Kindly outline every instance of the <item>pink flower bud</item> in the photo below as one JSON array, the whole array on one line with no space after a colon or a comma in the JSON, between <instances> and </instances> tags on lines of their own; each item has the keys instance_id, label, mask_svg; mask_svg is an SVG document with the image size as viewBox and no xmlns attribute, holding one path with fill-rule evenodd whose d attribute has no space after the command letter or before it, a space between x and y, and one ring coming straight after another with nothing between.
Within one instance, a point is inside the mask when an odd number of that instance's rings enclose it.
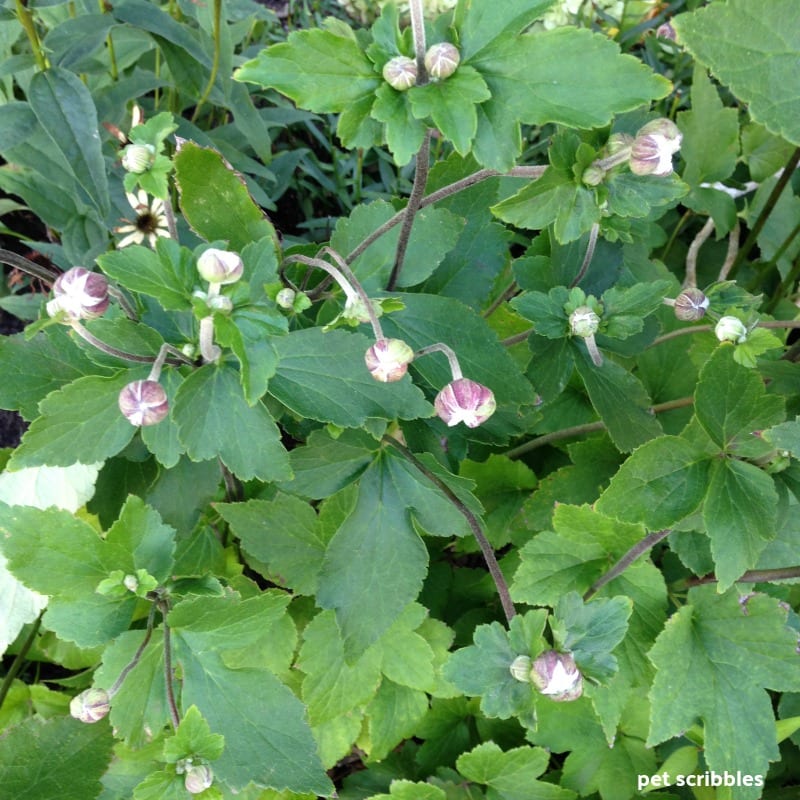
<instances>
[{"instance_id":1,"label":"pink flower bud","mask_svg":"<svg viewBox=\"0 0 800 800\"><path fill-rule=\"evenodd\" d=\"M105 312L109 304L108 281L102 274L93 272L81 267L74 267L63 273L57 278L53 286L54 299L47 303L47 313L52 317L62 311L70 321L97 318Z\"/></svg>"},{"instance_id":2,"label":"pink flower bud","mask_svg":"<svg viewBox=\"0 0 800 800\"><path fill-rule=\"evenodd\" d=\"M400 380L406 373L409 365L415 356L411 347L403 341L398 339L381 339L367 350L365 356L365 361L370 374L377 380L381 382L394 382Z\"/></svg>"},{"instance_id":3,"label":"pink flower bud","mask_svg":"<svg viewBox=\"0 0 800 800\"><path fill-rule=\"evenodd\" d=\"M127 384L120 392L118 401L120 410L133 426L147 426L154 425L160 422L168 415L169 407L166 392L157 381L147 380L139 380Z\"/></svg>"},{"instance_id":4,"label":"pink flower bud","mask_svg":"<svg viewBox=\"0 0 800 800\"><path fill-rule=\"evenodd\" d=\"M243 262L237 253L210 247L199 256L197 264L198 273L211 284L231 284L237 282L243 275Z\"/></svg>"},{"instance_id":5,"label":"pink flower bud","mask_svg":"<svg viewBox=\"0 0 800 800\"><path fill-rule=\"evenodd\" d=\"M680 149L682 135L676 125L668 119L662 118L646 124L638 132L631 147L630 168L633 173L639 175L667 176L673 172L672 155Z\"/></svg>"},{"instance_id":6,"label":"pink flower bud","mask_svg":"<svg viewBox=\"0 0 800 800\"><path fill-rule=\"evenodd\" d=\"M184 784L187 791L191 794L199 794L209 788L213 783L213 771L208 765L192 765L186 772L184 780Z\"/></svg>"},{"instance_id":7,"label":"pink flower bud","mask_svg":"<svg viewBox=\"0 0 800 800\"><path fill-rule=\"evenodd\" d=\"M701 290L690 287L681 292L675 301L674 312L677 319L684 321L695 321L701 319L705 314L709 306L709 300Z\"/></svg>"},{"instance_id":8,"label":"pink flower bud","mask_svg":"<svg viewBox=\"0 0 800 800\"><path fill-rule=\"evenodd\" d=\"M463 378L451 382L437 394L434 404L438 415L450 428L462 421L468 428L474 428L485 422L496 410L496 402L493 394L490 389L476 382Z\"/></svg>"},{"instance_id":9,"label":"pink flower bud","mask_svg":"<svg viewBox=\"0 0 800 800\"><path fill-rule=\"evenodd\" d=\"M110 710L109 699L109 695L105 690L97 688L91 688L79 694L72 699L70 703L70 715L74 718L82 722L91 724L100 720L106 716Z\"/></svg>"},{"instance_id":10,"label":"pink flower bud","mask_svg":"<svg viewBox=\"0 0 800 800\"><path fill-rule=\"evenodd\" d=\"M535 659L531 672L531 681L536 686L540 693L548 696L555 701L560 702L576 700L582 695L583 685L582 676L571 655L551 650L543 653Z\"/></svg>"}]
</instances>

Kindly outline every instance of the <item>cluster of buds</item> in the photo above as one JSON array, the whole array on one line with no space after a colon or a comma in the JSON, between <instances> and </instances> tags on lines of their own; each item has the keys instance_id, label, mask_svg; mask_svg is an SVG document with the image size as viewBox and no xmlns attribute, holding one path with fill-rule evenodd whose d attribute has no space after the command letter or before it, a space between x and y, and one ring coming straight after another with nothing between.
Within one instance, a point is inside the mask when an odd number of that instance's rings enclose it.
<instances>
[{"instance_id":1,"label":"cluster of buds","mask_svg":"<svg viewBox=\"0 0 800 800\"><path fill-rule=\"evenodd\" d=\"M443 42L431 46L425 53L424 64L428 77L437 81L444 80L455 72L460 62L460 55L458 49L450 43ZM384 66L382 73L385 81L397 91L406 91L417 84L418 76L418 67L415 59L404 56L397 56L388 61Z\"/></svg>"},{"instance_id":2,"label":"cluster of buds","mask_svg":"<svg viewBox=\"0 0 800 800\"><path fill-rule=\"evenodd\" d=\"M53 286L53 299L47 303L46 310L50 317L60 316L68 324L80 320L94 319L102 316L109 306L109 288L107 279L100 273L92 272L82 267L74 267L58 276Z\"/></svg>"},{"instance_id":3,"label":"cluster of buds","mask_svg":"<svg viewBox=\"0 0 800 800\"><path fill-rule=\"evenodd\" d=\"M581 697L583 692L583 677L570 654L549 650L541 654L533 661L527 656L518 656L509 667L512 676L519 681L533 684L539 692L557 702L566 702L575 700Z\"/></svg>"}]
</instances>

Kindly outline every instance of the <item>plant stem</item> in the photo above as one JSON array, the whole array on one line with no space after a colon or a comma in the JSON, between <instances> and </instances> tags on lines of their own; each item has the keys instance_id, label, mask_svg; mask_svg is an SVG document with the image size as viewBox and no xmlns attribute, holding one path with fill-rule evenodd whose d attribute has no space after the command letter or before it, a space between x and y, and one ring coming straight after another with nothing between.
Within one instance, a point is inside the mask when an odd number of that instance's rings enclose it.
<instances>
[{"instance_id":1,"label":"plant stem","mask_svg":"<svg viewBox=\"0 0 800 800\"><path fill-rule=\"evenodd\" d=\"M135 354L120 350L102 341L92 334L79 321L75 320L69 323L73 330L88 343L107 354L121 359L138 363L147 363L155 364L161 357L163 352L171 352L177 358L168 360L165 355L161 363L168 363L174 366L187 365L193 365L192 361L174 347L164 344L157 357Z\"/></svg>"},{"instance_id":2,"label":"plant stem","mask_svg":"<svg viewBox=\"0 0 800 800\"><path fill-rule=\"evenodd\" d=\"M800 146L794 150L777 182L769 196L756 221L749 233L730 271L731 274L735 273L742 263L749 255L756 243L758 237L784 189L792 177L800 161Z\"/></svg>"},{"instance_id":3,"label":"plant stem","mask_svg":"<svg viewBox=\"0 0 800 800\"><path fill-rule=\"evenodd\" d=\"M46 267L41 266L26 258L11 251L0 249L0 262L17 269L41 280L49 285L53 284L57 278L59 273Z\"/></svg>"},{"instance_id":4,"label":"plant stem","mask_svg":"<svg viewBox=\"0 0 800 800\"><path fill-rule=\"evenodd\" d=\"M646 349L649 349L665 342L684 335L707 332L714 330L715 325L705 324L681 328L671 331L655 339ZM769 329L795 329L800 328L800 320L764 320L758 322L755 327Z\"/></svg>"},{"instance_id":5,"label":"plant stem","mask_svg":"<svg viewBox=\"0 0 800 800\"><path fill-rule=\"evenodd\" d=\"M213 60L209 80L198 101L192 114L191 121L195 122L199 114L201 108L207 101L213 88L219 70L221 43L221 0L213 0Z\"/></svg>"},{"instance_id":6,"label":"plant stem","mask_svg":"<svg viewBox=\"0 0 800 800\"><path fill-rule=\"evenodd\" d=\"M696 269L699 250L714 230L714 223L713 218L709 218L694 238L688 249L685 264L685 277L682 288L696 288L697 284L697 278Z\"/></svg>"},{"instance_id":7,"label":"plant stem","mask_svg":"<svg viewBox=\"0 0 800 800\"><path fill-rule=\"evenodd\" d=\"M800 565L791 567L746 571L735 583L759 583L795 579L800 578ZM693 577L686 580L686 586L690 587L713 583L719 581L715 575L708 575L700 577Z\"/></svg>"},{"instance_id":8,"label":"plant stem","mask_svg":"<svg viewBox=\"0 0 800 800\"><path fill-rule=\"evenodd\" d=\"M168 231L170 236L173 240L178 241L178 235L175 212L168 192L163 201L164 203L164 212L167 224Z\"/></svg>"},{"instance_id":9,"label":"plant stem","mask_svg":"<svg viewBox=\"0 0 800 800\"><path fill-rule=\"evenodd\" d=\"M482 313L483 318L489 318L502 304L514 296L517 292L519 290L516 281L512 281L491 304L487 310Z\"/></svg>"},{"instance_id":10,"label":"plant stem","mask_svg":"<svg viewBox=\"0 0 800 800\"><path fill-rule=\"evenodd\" d=\"M671 533L671 528L650 533L632 547L603 575L584 593L583 598L586 602L604 586L619 576L640 556L651 549L654 545L661 541Z\"/></svg>"},{"instance_id":11,"label":"plant stem","mask_svg":"<svg viewBox=\"0 0 800 800\"><path fill-rule=\"evenodd\" d=\"M124 681L139 662L149 642L152 635L154 623L156 607L156 603L152 602L147 622L145 637L131 659L129 663L125 666L112 686L108 691L109 698L112 698L120 689Z\"/></svg>"},{"instance_id":12,"label":"plant stem","mask_svg":"<svg viewBox=\"0 0 800 800\"><path fill-rule=\"evenodd\" d=\"M23 643L12 664L5 676L0 687L0 709L1 709L15 678L21 670L28 653L34 642L40 628L42 616L44 612L42 611L33 623L31 630Z\"/></svg>"},{"instance_id":13,"label":"plant stem","mask_svg":"<svg viewBox=\"0 0 800 800\"><path fill-rule=\"evenodd\" d=\"M171 634L166 618L169 611L169 603L165 598L161 598L157 603L163 619L164 668L167 698L170 716L173 728L177 729L180 723L180 715L177 705L174 692L172 669Z\"/></svg>"},{"instance_id":14,"label":"plant stem","mask_svg":"<svg viewBox=\"0 0 800 800\"><path fill-rule=\"evenodd\" d=\"M585 255L582 263L577 275L570 284L569 288L573 288L578 285L586 274L595 252L597 240L599 232L599 223L594 223L590 231Z\"/></svg>"},{"instance_id":15,"label":"plant stem","mask_svg":"<svg viewBox=\"0 0 800 800\"><path fill-rule=\"evenodd\" d=\"M735 261L738 253L739 247L740 225L737 219L729 235L729 239L728 248L725 259L718 275L718 281L726 280Z\"/></svg>"},{"instance_id":16,"label":"plant stem","mask_svg":"<svg viewBox=\"0 0 800 800\"><path fill-rule=\"evenodd\" d=\"M40 41L33 18L24 0L15 0L15 5L17 17L27 36L36 61L37 66L41 72L47 69L49 65Z\"/></svg>"},{"instance_id":17,"label":"plant stem","mask_svg":"<svg viewBox=\"0 0 800 800\"><path fill-rule=\"evenodd\" d=\"M422 144L416 157L416 166L413 186L406 209L398 241L394 265L387 284L387 291L394 290L402 268L410 237L413 223L422 201L430 167L430 144L432 131L427 128Z\"/></svg>"},{"instance_id":18,"label":"plant stem","mask_svg":"<svg viewBox=\"0 0 800 800\"><path fill-rule=\"evenodd\" d=\"M463 374L455 352L450 347L443 343L439 342L425 347L415 352L414 357L415 359L434 352L441 352L445 354L448 360L453 380L459 380L463 378Z\"/></svg>"},{"instance_id":19,"label":"plant stem","mask_svg":"<svg viewBox=\"0 0 800 800\"><path fill-rule=\"evenodd\" d=\"M501 571L492 547L490 543L483 532L480 521L456 495L448 485L416 458L414 454L394 438L389 436L384 436L382 441L394 448L399 452L444 494L454 506L465 518L479 546L497 590L506 619L509 623L516 613L505 578Z\"/></svg>"},{"instance_id":20,"label":"plant stem","mask_svg":"<svg viewBox=\"0 0 800 800\"><path fill-rule=\"evenodd\" d=\"M426 43L425 32L423 0L410 0L409 7L417 70L417 86L425 85L428 81L427 71L425 65Z\"/></svg>"}]
</instances>

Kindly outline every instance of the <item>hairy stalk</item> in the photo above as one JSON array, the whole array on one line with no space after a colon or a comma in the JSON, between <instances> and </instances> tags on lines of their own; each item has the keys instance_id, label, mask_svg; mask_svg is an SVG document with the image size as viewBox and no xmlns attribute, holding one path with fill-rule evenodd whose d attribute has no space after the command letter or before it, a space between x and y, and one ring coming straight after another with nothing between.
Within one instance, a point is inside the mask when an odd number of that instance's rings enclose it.
<instances>
[{"instance_id":1,"label":"hairy stalk","mask_svg":"<svg viewBox=\"0 0 800 800\"><path fill-rule=\"evenodd\" d=\"M646 349L649 349L670 340L686 335L697 333L709 332L714 330L714 325L709 324L705 324L676 329L656 338ZM800 320L764 320L758 322L755 327L770 329L793 329L800 328Z\"/></svg>"},{"instance_id":2,"label":"hairy stalk","mask_svg":"<svg viewBox=\"0 0 800 800\"><path fill-rule=\"evenodd\" d=\"M589 433L605 430L605 423L600 420L594 422L573 426L548 433L513 448L504 454L509 458L514 459L553 442L562 440ZM690 406L694 403L693 395L651 406L650 411L655 414L662 413Z\"/></svg>"},{"instance_id":3,"label":"hairy stalk","mask_svg":"<svg viewBox=\"0 0 800 800\"><path fill-rule=\"evenodd\" d=\"M726 280L735 261L739 250L740 223L737 219L729 235L728 247L725 259L721 267L718 277L718 281L722 281Z\"/></svg>"},{"instance_id":4,"label":"hairy stalk","mask_svg":"<svg viewBox=\"0 0 800 800\"><path fill-rule=\"evenodd\" d=\"M17 17L26 34L33 52L37 66L40 71L46 70L50 66L43 49L36 28L35 23L25 0L15 0L15 7Z\"/></svg>"},{"instance_id":5,"label":"hairy stalk","mask_svg":"<svg viewBox=\"0 0 800 800\"><path fill-rule=\"evenodd\" d=\"M463 378L463 374L455 352L450 347L443 343L439 342L425 347L415 352L414 359L436 352L440 352L445 354L448 360L453 380L459 380Z\"/></svg>"},{"instance_id":6,"label":"hairy stalk","mask_svg":"<svg viewBox=\"0 0 800 800\"><path fill-rule=\"evenodd\" d=\"M53 285L59 274L57 271L41 266L30 260L18 254L4 249L0 249L0 262L17 269L41 280L49 285Z\"/></svg>"},{"instance_id":7,"label":"hairy stalk","mask_svg":"<svg viewBox=\"0 0 800 800\"><path fill-rule=\"evenodd\" d=\"M34 642L40 627L43 613L43 610L33 623L31 630L22 645L19 652L17 653L11 666L6 674L0 687L0 709L1 709L15 678L21 670L28 653Z\"/></svg>"},{"instance_id":8,"label":"hairy stalk","mask_svg":"<svg viewBox=\"0 0 800 800\"><path fill-rule=\"evenodd\" d=\"M760 583L796 579L800 577L800 566L794 566L790 567L746 571L735 583ZM686 588L718 582L716 575L706 575L706 576L690 578L686 580Z\"/></svg>"},{"instance_id":9,"label":"hairy stalk","mask_svg":"<svg viewBox=\"0 0 800 800\"><path fill-rule=\"evenodd\" d=\"M697 260L700 249L710 236L714 229L714 223L713 218L709 218L694 238L688 249L685 264L685 277L682 288L697 288Z\"/></svg>"},{"instance_id":10,"label":"hairy stalk","mask_svg":"<svg viewBox=\"0 0 800 800\"><path fill-rule=\"evenodd\" d=\"M755 245L758 237L784 189L791 179L800 161L800 146L794 150L777 182L740 250L736 259L729 272L733 275L747 258Z\"/></svg>"},{"instance_id":11,"label":"hairy stalk","mask_svg":"<svg viewBox=\"0 0 800 800\"><path fill-rule=\"evenodd\" d=\"M108 289L108 294L115 299L116 299L128 319L135 322L138 321L138 314L124 293L118 288L109 284Z\"/></svg>"},{"instance_id":12,"label":"hairy stalk","mask_svg":"<svg viewBox=\"0 0 800 800\"><path fill-rule=\"evenodd\" d=\"M178 235L175 212L168 192L164 200L164 212L167 224L168 231L170 236L173 240L178 241Z\"/></svg>"},{"instance_id":13,"label":"hairy stalk","mask_svg":"<svg viewBox=\"0 0 800 800\"><path fill-rule=\"evenodd\" d=\"M585 255L580 268L576 276L570 284L569 288L575 288L585 276L594 255L599 231L599 223L594 223L590 231Z\"/></svg>"},{"instance_id":14,"label":"hairy stalk","mask_svg":"<svg viewBox=\"0 0 800 800\"><path fill-rule=\"evenodd\" d=\"M221 0L213 0L213 57L211 70L209 80L198 100L190 121L195 122L203 105L207 102L213 88L218 73L220 61L221 41L221 8L222 4Z\"/></svg>"},{"instance_id":15,"label":"hairy stalk","mask_svg":"<svg viewBox=\"0 0 800 800\"><path fill-rule=\"evenodd\" d=\"M108 691L109 698L112 698L120 689L125 679L136 666L139 662L150 640L153 631L156 607L156 603L152 602L147 621L145 636L128 664L125 666L112 686Z\"/></svg>"},{"instance_id":16,"label":"hairy stalk","mask_svg":"<svg viewBox=\"0 0 800 800\"><path fill-rule=\"evenodd\" d=\"M386 287L388 291L394 290L403 265L414 221L423 197L430 167L430 152L431 130L427 129L421 146L417 154L414 181L410 197L405 212L396 250L395 262Z\"/></svg>"},{"instance_id":17,"label":"hairy stalk","mask_svg":"<svg viewBox=\"0 0 800 800\"><path fill-rule=\"evenodd\" d=\"M193 365L192 361L178 350L170 345L163 344L158 356L154 357L130 353L119 349L107 344L92 334L79 321L71 321L70 325L75 332L88 343L107 354L121 359L137 363L150 363L154 364L161 358L161 364L168 363L173 366L188 365ZM167 359L161 355L167 351L174 355L175 359Z\"/></svg>"},{"instance_id":18,"label":"hairy stalk","mask_svg":"<svg viewBox=\"0 0 800 800\"><path fill-rule=\"evenodd\" d=\"M162 598L157 601L158 607L162 615L163 621L164 668L167 699L171 721L174 729L177 729L180 723L180 715L174 693L171 644L171 634L166 618L170 609L168 600Z\"/></svg>"},{"instance_id":19,"label":"hairy stalk","mask_svg":"<svg viewBox=\"0 0 800 800\"><path fill-rule=\"evenodd\" d=\"M115 50L111 31L109 31L106 37L106 44L109 55L109 71L112 81L116 82L119 76ZM98 0L99 10L101 14L108 13L110 6L103 0Z\"/></svg>"},{"instance_id":20,"label":"hairy stalk","mask_svg":"<svg viewBox=\"0 0 800 800\"><path fill-rule=\"evenodd\" d=\"M604 586L622 574L632 563L656 544L664 539L671 533L671 528L650 533L632 547L604 574L583 594L584 601L588 601L593 596Z\"/></svg>"},{"instance_id":21,"label":"hairy stalk","mask_svg":"<svg viewBox=\"0 0 800 800\"><path fill-rule=\"evenodd\" d=\"M498 563L492 547L485 535L478 519L456 495L445 482L432 472L407 448L395 439L389 436L384 436L382 441L394 448L399 452L445 495L448 499L467 521L479 546L497 590L506 619L509 623L516 614L516 610L511 599L507 583Z\"/></svg>"},{"instance_id":22,"label":"hairy stalk","mask_svg":"<svg viewBox=\"0 0 800 800\"><path fill-rule=\"evenodd\" d=\"M488 318L505 302L515 296L519 289L516 281L512 281L489 306L482 314L483 318Z\"/></svg>"},{"instance_id":23,"label":"hairy stalk","mask_svg":"<svg viewBox=\"0 0 800 800\"><path fill-rule=\"evenodd\" d=\"M426 44L424 14L424 5L423 0L410 0L409 7L417 70L417 85L425 85L428 81L427 71L425 65Z\"/></svg>"}]
</instances>

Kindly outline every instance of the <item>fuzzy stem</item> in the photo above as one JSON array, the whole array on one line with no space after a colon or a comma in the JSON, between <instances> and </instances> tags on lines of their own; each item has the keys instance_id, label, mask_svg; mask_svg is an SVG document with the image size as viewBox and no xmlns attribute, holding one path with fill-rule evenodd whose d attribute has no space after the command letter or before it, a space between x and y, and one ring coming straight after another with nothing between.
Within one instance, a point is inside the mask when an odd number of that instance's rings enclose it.
<instances>
[{"instance_id":1,"label":"fuzzy stem","mask_svg":"<svg viewBox=\"0 0 800 800\"><path fill-rule=\"evenodd\" d=\"M152 602L148 617L145 636L130 661L123 669L120 673L116 681L108 691L109 698L112 698L120 689L125 679L136 666L139 662L150 640L153 630L156 607L156 603Z\"/></svg>"},{"instance_id":2,"label":"fuzzy stem","mask_svg":"<svg viewBox=\"0 0 800 800\"><path fill-rule=\"evenodd\" d=\"M735 583L760 583L796 579L800 576L800 566L789 567L759 570L752 570L744 573ZM714 575L708 575L700 577L688 578L686 582L687 587L697 586L717 582L718 578Z\"/></svg>"},{"instance_id":3,"label":"fuzzy stem","mask_svg":"<svg viewBox=\"0 0 800 800\"><path fill-rule=\"evenodd\" d=\"M655 339L646 349L649 349L665 342L684 335L713 331L715 326L707 324L681 328L671 331ZM757 323L755 327L769 329L795 329L800 328L800 320L764 320Z\"/></svg>"},{"instance_id":4,"label":"fuzzy stem","mask_svg":"<svg viewBox=\"0 0 800 800\"><path fill-rule=\"evenodd\" d=\"M209 315L200 319L199 336L199 349L204 362L208 363L212 363L217 361L221 355L221 350L218 346L214 344L214 329L213 316Z\"/></svg>"},{"instance_id":5,"label":"fuzzy stem","mask_svg":"<svg viewBox=\"0 0 800 800\"><path fill-rule=\"evenodd\" d=\"M498 563L492 547L485 535L479 520L455 494L449 486L421 462L416 457L411 451L395 439L389 436L384 436L382 441L395 449L399 452L446 496L453 505L465 518L479 546L497 590L506 619L509 623L516 613L507 583Z\"/></svg>"},{"instance_id":6,"label":"fuzzy stem","mask_svg":"<svg viewBox=\"0 0 800 800\"><path fill-rule=\"evenodd\" d=\"M728 248L725 259L718 275L718 281L722 281L726 280L731 269L736 259L738 253L739 247L740 225L737 219L729 235Z\"/></svg>"},{"instance_id":7,"label":"fuzzy stem","mask_svg":"<svg viewBox=\"0 0 800 800\"><path fill-rule=\"evenodd\" d=\"M221 43L220 39L221 33L221 0L213 0L213 58L211 70L208 82L196 105L190 121L195 122L202 107L208 99L215 83L219 68L220 60Z\"/></svg>"},{"instance_id":8,"label":"fuzzy stem","mask_svg":"<svg viewBox=\"0 0 800 800\"><path fill-rule=\"evenodd\" d=\"M168 192L163 200L164 204L164 214L166 219L169 235L173 240L178 241L178 234L175 214L169 194Z\"/></svg>"},{"instance_id":9,"label":"fuzzy stem","mask_svg":"<svg viewBox=\"0 0 800 800\"><path fill-rule=\"evenodd\" d=\"M92 334L76 319L68 323L76 333L88 343L107 354L121 359L138 363L155 363L161 356L161 350L157 357L135 354L120 350L107 344ZM179 366L183 364L190 365L194 363L177 349L169 345L164 344L161 349L171 353L176 357L173 361L164 357L161 364L168 363L174 366Z\"/></svg>"},{"instance_id":10,"label":"fuzzy stem","mask_svg":"<svg viewBox=\"0 0 800 800\"><path fill-rule=\"evenodd\" d=\"M15 678L19 673L24 663L28 653L34 642L40 627L43 613L43 610L33 623L32 627L4 678L0 690L0 709L1 709Z\"/></svg>"},{"instance_id":11,"label":"fuzzy stem","mask_svg":"<svg viewBox=\"0 0 800 800\"><path fill-rule=\"evenodd\" d=\"M166 619L169 611L169 603L166 599L162 598L157 603L163 619L164 670L167 698L170 716L173 728L177 729L180 723L180 715L175 698L173 681L172 666L171 637L170 629Z\"/></svg>"},{"instance_id":12,"label":"fuzzy stem","mask_svg":"<svg viewBox=\"0 0 800 800\"><path fill-rule=\"evenodd\" d=\"M0 249L0 262L17 269L41 280L51 286L58 277L58 273L46 267L41 266L30 260L18 254L4 249Z\"/></svg>"},{"instance_id":13,"label":"fuzzy stem","mask_svg":"<svg viewBox=\"0 0 800 800\"><path fill-rule=\"evenodd\" d=\"M582 263L577 275L570 284L569 288L575 288L585 276L594 255L599 232L599 223L594 223L590 231L585 255Z\"/></svg>"},{"instance_id":14,"label":"fuzzy stem","mask_svg":"<svg viewBox=\"0 0 800 800\"><path fill-rule=\"evenodd\" d=\"M127 318L135 322L138 321L138 315L126 296L120 289L115 286L109 284L107 289L110 296L116 299Z\"/></svg>"},{"instance_id":15,"label":"fuzzy stem","mask_svg":"<svg viewBox=\"0 0 800 800\"><path fill-rule=\"evenodd\" d=\"M410 0L409 7L417 70L417 86L425 85L428 81L427 71L425 65L426 44L424 16L424 5L423 0Z\"/></svg>"},{"instance_id":16,"label":"fuzzy stem","mask_svg":"<svg viewBox=\"0 0 800 800\"><path fill-rule=\"evenodd\" d=\"M607 171L615 167L629 162L631 156L632 146L622 147L618 152L603 159L599 159L593 162L592 166Z\"/></svg>"},{"instance_id":17,"label":"fuzzy stem","mask_svg":"<svg viewBox=\"0 0 800 800\"><path fill-rule=\"evenodd\" d=\"M584 601L588 601L593 596L604 586L619 576L641 555L648 551L656 544L664 539L671 533L671 528L651 533L646 536L627 551L608 571L592 584L583 596Z\"/></svg>"},{"instance_id":18,"label":"fuzzy stem","mask_svg":"<svg viewBox=\"0 0 800 800\"><path fill-rule=\"evenodd\" d=\"M33 18L24 0L15 0L15 5L17 17L27 36L36 61L37 67L42 71L46 70L49 66L49 64L41 44L35 25Z\"/></svg>"},{"instance_id":19,"label":"fuzzy stem","mask_svg":"<svg viewBox=\"0 0 800 800\"><path fill-rule=\"evenodd\" d=\"M685 278L683 284L683 288L696 288L697 284L697 277L696 270L699 251L702 246L714 230L714 223L713 218L709 218L694 238L688 249L685 264Z\"/></svg>"},{"instance_id":20,"label":"fuzzy stem","mask_svg":"<svg viewBox=\"0 0 800 800\"><path fill-rule=\"evenodd\" d=\"M601 367L603 363L603 357L597 346L594 335L591 335L583 338L593 364L597 367Z\"/></svg>"},{"instance_id":21,"label":"fuzzy stem","mask_svg":"<svg viewBox=\"0 0 800 800\"><path fill-rule=\"evenodd\" d=\"M416 166L413 187L406 208L398 241L394 265L387 284L387 290L392 291L395 287L402 269L414 221L422 201L430 167L430 152L431 130L427 128L422 144L416 157Z\"/></svg>"},{"instance_id":22,"label":"fuzzy stem","mask_svg":"<svg viewBox=\"0 0 800 800\"><path fill-rule=\"evenodd\" d=\"M448 360L453 380L459 380L463 378L463 374L455 352L446 344L440 342L425 347L415 352L414 359L436 352L441 352L445 354Z\"/></svg>"}]
</instances>

